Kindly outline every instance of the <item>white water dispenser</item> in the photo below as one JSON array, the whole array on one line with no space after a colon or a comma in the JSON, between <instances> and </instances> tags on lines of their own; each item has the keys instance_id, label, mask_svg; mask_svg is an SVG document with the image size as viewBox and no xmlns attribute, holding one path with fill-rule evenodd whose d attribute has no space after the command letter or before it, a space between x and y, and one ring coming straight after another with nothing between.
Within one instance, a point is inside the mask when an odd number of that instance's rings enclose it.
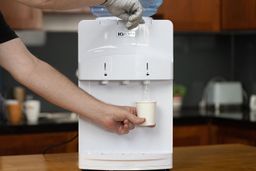
<instances>
[{"instance_id":1,"label":"white water dispenser","mask_svg":"<svg viewBox=\"0 0 256 171\"><path fill-rule=\"evenodd\" d=\"M172 121L173 113L172 109L173 69L173 27L171 22L167 20L154 20L149 17L144 18L146 24L141 24L136 28L132 30L127 30L124 23L120 20L114 17L107 17L94 20L85 20L80 22L79 27L79 56L78 61L79 67L78 72L79 82L79 86L90 94L99 99L108 103L124 106L135 106L138 101L148 98L156 102L155 123L155 127L138 126L127 135L118 135L107 131L81 118L79 120L79 168L85 170L159 170L172 168L172 156L173 152L172 133L173 124Z\"/></svg>"}]
</instances>

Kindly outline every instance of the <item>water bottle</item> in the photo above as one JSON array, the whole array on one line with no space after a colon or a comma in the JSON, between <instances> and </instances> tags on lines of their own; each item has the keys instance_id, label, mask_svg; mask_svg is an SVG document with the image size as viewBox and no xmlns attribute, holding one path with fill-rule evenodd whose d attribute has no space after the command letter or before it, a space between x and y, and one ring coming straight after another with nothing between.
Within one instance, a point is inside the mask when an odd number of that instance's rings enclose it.
<instances>
[{"instance_id":1,"label":"water bottle","mask_svg":"<svg viewBox=\"0 0 256 171\"><path fill-rule=\"evenodd\" d=\"M147 17L152 16L157 13L158 8L160 7L163 2L163 0L140 0L141 3L144 9L143 12L143 16Z\"/></svg>"},{"instance_id":2,"label":"water bottle","mask_svg":"<svg viewBox=\"0 0 256 171\"><path fill-rule=\"evenodd\" d=\"M157 11L161 4L162 4L163 0L139 0L141 3L144 9L143 14L143 16L148 17L153 15L156 14ZM93 15L95 15L97 17L103 17L112 16L104 6L100 5L96 6L90 8Z\"/></svg>"}]
</instances>

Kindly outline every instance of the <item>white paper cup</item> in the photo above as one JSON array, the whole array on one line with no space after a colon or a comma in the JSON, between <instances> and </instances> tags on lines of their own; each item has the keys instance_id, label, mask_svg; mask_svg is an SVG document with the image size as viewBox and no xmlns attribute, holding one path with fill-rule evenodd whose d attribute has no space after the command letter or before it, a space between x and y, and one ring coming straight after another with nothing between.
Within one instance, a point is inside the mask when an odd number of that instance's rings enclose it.
<instances>
[{"instance_id":1,"label":"white paper cup","mask_svg":"<svg viewBox=\"0 0 256 171\"><path fill-rule=\"evenodd\" d=\"M40 101L36 100L29 100L24 103L25 107L25 113L28 123L37 123L38 121L39 116L40 112L40 106L41 108Z\"/></svg>"},{"instance_id":2,"label":"white paper cup","mask_svg":"<svg viewBox=\"0 0 256 171\"><path fill-rule=\"evenodd\" d=\"M136 102L137 117L138 116L140 118L145 118L145 122L139 126L141 126L154 127L156 124L155 117L156 119L156 102L154 101L140 101Z\"/></svg>"}]
</instances>

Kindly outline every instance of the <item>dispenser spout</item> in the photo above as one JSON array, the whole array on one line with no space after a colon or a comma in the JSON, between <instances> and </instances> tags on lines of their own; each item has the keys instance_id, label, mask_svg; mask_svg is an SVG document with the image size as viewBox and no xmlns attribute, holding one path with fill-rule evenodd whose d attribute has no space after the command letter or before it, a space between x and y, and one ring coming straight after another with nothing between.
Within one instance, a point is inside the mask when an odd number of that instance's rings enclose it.
<instances>
[{"instance_id":1,"label":"dispenser spout","mask_svg":"<svg viewBox=\"0 0 256 171\"><path fill-rule=\"evenodd\" d=\"M120 83L123 85L129 85L130 83L130 81L129 80L125 80Z\"/></svg>"},{"instance_id":2,"label":"dispenser spout","mask_svg":"<svg viewBox=\"0 0 256 171\"><path fill-rule=\"evenodd\" d=\"M105 85L109 84L109 81L108 80L104 80L100 82L102 84L100 85Z\"/></svg>"},{"instance_id":3,"label":"dispenser spout","mask_svg":"<svg viewBox=\"0 0 256 171\"><path fill-rule=\"evenodd\" d=\"M144 85L149 85L150 84L150 80L146 80L144 81L143 82Z\"/></svg>"}]
</instances>

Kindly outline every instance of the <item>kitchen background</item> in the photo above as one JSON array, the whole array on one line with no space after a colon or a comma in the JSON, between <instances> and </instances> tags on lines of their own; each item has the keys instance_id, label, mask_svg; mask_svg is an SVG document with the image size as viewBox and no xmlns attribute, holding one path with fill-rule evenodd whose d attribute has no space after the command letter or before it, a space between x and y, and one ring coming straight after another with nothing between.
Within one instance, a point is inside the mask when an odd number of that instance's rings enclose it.
<instances>
[{"instance_id":1,"label":"kitchen background","mask_svg":"<svg viewBox=\"0 0 256 171\"><path fill-rule=\"evenodd\" d=\"M161 19L169 19L173 21L174 25L174 54L175 62L174 75L176 84L185 86L186 91L183 102L183 107L197 107L202 98L203 93L208 82L215 78L221 78L228 81L240 81L247 95L247 99L244 100L244 106L248 108L249 99L250 95L256 93L256 85L255 81L256 73L255 47L256 25L255 26L256 17L254 13L255 0L246 1L238 0L234 3L230 0L193 0L181 2L177 0L164 0L162 5L154 17ZM45 40L38 46L28 45L29 50L36 56L51 64L75 83L77 83L77 79L75 74L77 67L77 31L76 26L79 20L93 18L87 8L62 13L54 11L44 11L43 15L41 11L29 8L16 3L4 0L1 4L1 8L6 14L10 24L18 30L33 30L46 33ZM8 73L2 71L2 80L0 84L2 94L7 98L11 98L13 89L17 84ZM37 99L40 99L42 103L42 111L48 112L59 111L63 110L48 103L36 95L32 95ZM19 16L8 14L8 9L10 5L18 11L24 14ZM29 41L33 41L36 37L31 36ZM28 94L32 93L28 91Z\"/></svg>"},{"instance_id":2,"label":"kitchen background","mask_svg":"<svg viewBox=\"0 0 256 171\"><path fill-rule=\"evenodd\" d=\"M249 96L256 93L256 33L253 32L249 33L238 32L212 33L182 33L176 32L174 38L174 63L175 69L174 71L175 83L182 84L187 88L187 93L185 97L183 107L197 107L202 97L203 91L208 81L216 77L222 77L229 81L241 81L244 88L248 95ZM30 46L29 49L34 55L47 62L64 74L76 84L77 80L75 73L77 68L77 32L47 32L46 37L46 41L44 45L37 47ZM11 96L12 88L18 85L7 72L2 72L2 78L1 87L3 87L2 92L7 93L6 96ZM63 109L57 107L45 101L39 97L33 94L36 99L40 99L42 103L42 111L47 112L52 112L63 111Z\"/></svg>"},{"instance_id":3,"label":"kitchen background","mask_svg":"<svg viewBox=\"0 0 256 171\"><path fill-rule=\"evenodd\" d=\"M255 105L255 111L249 111L249 99L252 94L256 94L256 0L165 0L155 17L159 19L169 19L173 21L174 25L174 77L175 86L180 94L184 95L183 110L173 115L173 146L187 146L221 144L232 144L237 143L256 146L256 96L254 97ZM64 12L56 11L42 11L30 8L13 1L0 0L0 8L8 22L20 36L34 55L49 63L77 84L76 72L77 66L77 23L83 19L93 18L87 8ZM0 155L25 154L35 154L47 152L53 153L60 152L76 152L78 143L77 139L78 127L76 115L55 106L26 90L27 95L32 94L34 99L40 100L42 106L39 121L32 124L27 121L24 112L18 123L14 124L3 119L8 112L0 115L0 135ZM208 82L213 79L217 80L236 81L241 82L248 98L244 100L244 108L221 113L204 110L197 110ZM6 99L13 98L13 88L20 85L4 70L0 68L0 85L1 93Z\"/></svg>"}]
</instances>

